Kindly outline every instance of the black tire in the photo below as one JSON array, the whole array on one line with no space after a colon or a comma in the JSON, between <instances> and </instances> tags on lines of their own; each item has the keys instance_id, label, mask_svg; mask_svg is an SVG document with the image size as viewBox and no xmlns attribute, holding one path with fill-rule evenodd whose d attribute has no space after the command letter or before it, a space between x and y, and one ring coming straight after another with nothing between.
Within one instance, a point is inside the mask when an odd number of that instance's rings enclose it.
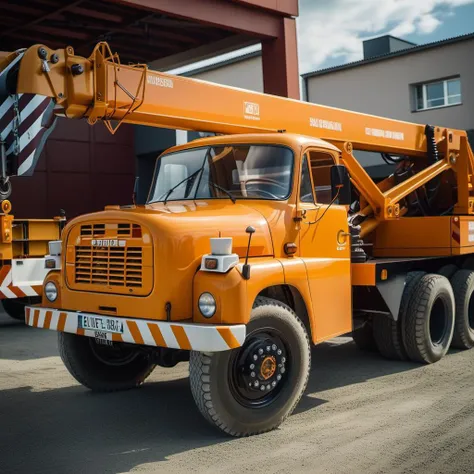
<instances>
[{"instance_id":1,"label":"black tire","mask_svg":"<svg viewBox=\"0 0 474 474\"><path fill-rule=\"evenodd\" d=\"M246 341L241 348L230 351L213 353L190 352L190 383L193 396L199 411L209 422L231 436L249 436L269 431L279 426L292 412L298 403L306 387L309 375L311 359L310 344L306 330L302 322L288 306L278 301L264 297L257 297L247 329ZM268 389L267 380L262 381L259 389L267 387L268 391L260 394L258 389L252 387L264 373L263 368L266 360L273 357L274 365L268 384L275 382L275 388ZM286 355L288 359L284 358L276 359L277 350ZM261 341L264 352L261 356L258 348ZM274 342L269 352L270 342L265 346L271 337ZM252 369L250 364L247 371L247 362L255 361ZM238 364L244 358L244 364ZM249 386L245 383L250 380Z\"/></svg>"},{"instance_id":2,"label":"black tire","mask_svg":"<svg viewBox=\"0 0 474 474\"><path fill-rule=\"evenodd\" d=\"M458 271L458 267L456 265L452 264L447 264L440 268L436 273L445 277L449 280L453 277L454 274Z\"/></svg>"},{"instance_id":3,"label":"black tire","mask_svg":"<svg viewBox=\"0 0 474 474\"><path fill-rule=\"evenodd\" d=\"M374 337L373 330L373 325L372 320L367 320L363 326L353 331L351 335L358 349L365 352L377 352L378 348Z\"/></svg>"},{"instance_id":4,"label":"black tire","mask_svg":"<svg viewBox=\"0 0 474 474\"><path fill-rule=\"evenodd\" d=\"M462 269L470 270L474 270L474 257L470 256L466 258L465 258L461 266Z\"/></svg>"},{"instance_id":5,"label":"black tire","mask_svg":"<svg viewBox=\"0 0 474 474\"><path fill-rule=\"evenodd\" d=\"M398 320L396 321L386 316L377 316L373 318L374 334L374 339L381 354L388 359L393 360L407 360L408 356L403 341L403 326L409 301L410 301L413 295L413 290L418 282L425 274L426 272L418 271L408 273L406 278L398 315Z\"/></svg>"},{"instance_id":6,"label":"black tire","mask_svg":"<svg viewBox=\"0 0 474 474\"><path fill-rule=\"evenodd\" d=\"M453 291L449 282L445 277L435 274L427 274L419 280L413 291L413 295L408 305L406 316L406 322L404 326L404 341L407 354L412 361L424 363L433 363L441 359L447 352L451 343L454 329L454 315L455 307Z\"/></svg>"},{"instance_id":7,"label":"black tire","mask_svg":"<svg viewBox=\"0 0 474 474\"><path fill-rule=\"evenodd\" d=\"M41 302L41 297L25 297L27 298L22 298L6 299L2 300L3 309L10 317L17 320L24 321L25 319L25 306L30 305L37 304Z\"/></svg>"},{"instance_id":8,"label":"black tire","mask_svg":"<svg viewBox=\"0 0 474 474\"><path fill-rule=\"evenodd\" d=\"M374 338L378 349L381 355L390 360L406 360L407 358L406 352L403 345L401 334L401 325L400 321L395 321L389 317L384 315L375 316L373 325L374 329Z\"/></svg>"},{"instance_id":9,"label":"black tire","mask_svg":"<svg viewBox=\"0 0 474 474\"><path fill-rule=\"evenodd\" d=\"M140 353L133 345L114 343L113 348L97 344L94 338L59 332L58 337L58 342L61 359L72 376L80 383L91 390L99 392L110 392L134 388L141 385L154 369L155 365L150 362L145 354Z\"/></svg>"},{"instance_id":10,"label":"black tire","mask_svg":"<svg viewBox=\"0 0 474 474\"><path fill-rule=\"evenodd\" d=\"M454 333L451 346L458 349L471 349L474 345L474 299L473 295L474 291L474 271L468 270L459 270L454 275L451 281L456 304Z\"/></svg>"}]
</instances>

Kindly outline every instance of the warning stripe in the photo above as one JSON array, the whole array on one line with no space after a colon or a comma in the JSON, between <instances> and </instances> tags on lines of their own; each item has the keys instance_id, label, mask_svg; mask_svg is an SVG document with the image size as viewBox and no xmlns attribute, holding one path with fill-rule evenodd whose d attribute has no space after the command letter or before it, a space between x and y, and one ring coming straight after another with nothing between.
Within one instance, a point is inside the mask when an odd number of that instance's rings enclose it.
<instances>
[{"instance_id":1,"label":"warning stripe","mask_svg":"<svg viewBox=\"0 0 474 474\"><path fill-rule=\"evenodd\" d=\"M185 331L183 327L182 326L172 325L171 328L178 342L179 346L183 349L191 350L191 344Z\"/></svg>"},{"instance_id":2,"label":"warning stripe","mask_svg":"<svg viewBox=\"0 0 474 474\"><path fill-rule=\"evenodd\" d=\"M33 321L32 326L37 327L38 327L39 317L40 312L39 311L37 308L34 312Z\"/></svg>"},{"instance_id":3,"label":"warning stripe","mask_svg":"<svg viewBox=\"0 0 474 474\"><path fill-rule=\"evenodd\" d=\"M153 338L155 342L156 346L166 347L166 343L161 332L159 328L156 324L150 323L148 323L148 327Z\"/></svg>"},{"instance_id":4,"label":"warning stripe","mask_svg":"<svg viewBox=\"0 0 474 474\"><path fill-rule=\"evenodd\" d=\"M87 314L91 318L109 319L120 320L123 324L123 334L105 332L108 340L115 342L122 342L140 345L144 345L186 350L191 350L207 352L216 352L230 350L241 346L245 340L246 332L246 326L242 324L229 326L219 326L213 325L144 320L124 318L115 318L107 316L92 314ZM96 330L78 328L79 312L62 311L49 308L33 307L26 307L25 320L27 325L37 327L71 333L88 337L96 337ZM101 337L105 334L99 331Z\"/></svg>"},{"instance_id":5,"label":"warning stripe","mask_svg":"<svg viewBox=\"0 0 474 474\"><path fill-rule=\"evenodd\" d=\"M11 266L7 265L5 265L1 267L0 272L0 287L3 286L3 282L7 279L6 278L11 271Z\"/></svg>"},{"instance_id":6,"label":"warning stripe","mask_svg":"<svg viewBox=\"0 0 474 474\"><path fill-rule=\"evenodd\" d=\"M460 244L461 237L460 236L460 225L459 221L456 222L453 218L452 225L452 239L458 244Z\"/></svg>"},{"instance_id":7,"label":"warning stripe","mask_svg":"<svg viewBox=\"0 0 474 474\"><path fill-rule=\"evenodd\" d=\"M52 311L46 311L45 316L44 325L42 326L46 329L50 329L51 322L52 316Z\"/></svg>"},{"instance_id":8,"label":"warning stripe","mask_svg":"<svg viewBox=\"0 0 474 474\"><path fill-rule=\"evenodd\" d=\"M229 329L228 327L220 327L222 328L218 328L218 331L221 336L226 342L229 346L230 347L236 347L240 346L234 335Z\"/></svg>"},{"instance_id":9,"label":"warning stripe","mask_svg":"<svg viewBox=\"0 0 474 474\"><path fill-rule=\"evenodd\" d=\"M15 119L15 96L9 96L0 103L0 133L6 145L6 156L13 165L11 173L19 175L31 175L44 145L43 137L47 137L52 130L56 120L53 111L55 102L49 97L36 94L18 94L18 125ZM19 150L15 149L18 144Z\"/></svg>"},{"instance_id":10,"label":"warning stripe","mask_svg":"<svg viewBox=\"0 0 474 474\"><path fill-rule=\"evenodd\" d=\"M144 345L143 337L142 336L136 322L132 321L127 321L127 325L130 332L135 343L137 344Z\"/></svg>"},{"instance_id":11,"label":"warning stripe","mask_svg":"<svg viewBox=\"0 0 474 474\"><path fill-rule=\"evenodd\" d=\"M35 286L26 285L18 286L12 284L12 267L9 265L3 265L0 269L0 299L22 298L28 296L40 296L42 293L42 286L35 285Z\"/></svg>"}]
</instances>

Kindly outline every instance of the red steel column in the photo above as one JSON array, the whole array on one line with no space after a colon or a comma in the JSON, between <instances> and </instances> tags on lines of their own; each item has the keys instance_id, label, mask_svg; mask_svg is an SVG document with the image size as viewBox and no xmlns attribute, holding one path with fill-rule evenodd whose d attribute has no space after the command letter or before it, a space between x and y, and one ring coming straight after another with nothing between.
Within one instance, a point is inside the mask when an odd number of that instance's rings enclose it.
<instances>
[{"instance_id":1,"label":"red steel column","mask_svg":"<svg viewBox=\"0 0 474 474\"><path fill-rule=\"evenodd\" d=\"M296 23L294 18L281 18L280 33L278 37L274 39L269 39L262 41L262 54L264 85L264 92L270 94L287 97L300 100L300 95L297 44Z\"/></svg>"}]
</instances>

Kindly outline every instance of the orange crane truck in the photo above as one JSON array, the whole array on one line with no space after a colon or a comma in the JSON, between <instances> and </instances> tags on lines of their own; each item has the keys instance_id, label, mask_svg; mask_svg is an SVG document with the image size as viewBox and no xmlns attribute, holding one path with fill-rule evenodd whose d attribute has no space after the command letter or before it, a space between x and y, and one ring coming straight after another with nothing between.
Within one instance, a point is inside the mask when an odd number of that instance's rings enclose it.
<instances>
[{"instance_id":1,"label":"orange crane truck","mask_svg":"<svg viewBox=\"0 0 474 474\"><path fill-rule=\"evenodd\" d=\"M39 44L25 51L16 73L15 93L39 94L54 101L56 113L74 119L86 118L92 125L101 119L112 133L122 122L216 133L212 136L169 149L158 158L153 182L146 205L107 206L104 211L81 216L68 223L62 234L61 267L50 271L45 279L42 305L26 307L26 322L31 326L58 331L60 356L71 374L90 390L111 391L140 386L156 365L168 367L189 359L191 392L201 413L208 421L230 435L246 436L274 429L292 412L304 392L310 372L312 345L351 332L360 349L376 349L386 357L434 364L452 347L469 350L474 344L474 224L473 155L464 131L414 124L247 91L149 70L146 65L123 65L104 43L98 44L89 58L76 56L70 47L55 51ZM380 154L394 169L386 178L375 183L355 158L359 150Z\"/></svg>"},{"instance_id":2,"label":"orange crane truck","mask_svg":"<svg viewBox=\"0 0 474 474\"><path fill-rule=\"evenodd\" d=\"M21 50L13 53L0 53L0 297L4 309L11 317L24 320L24 305L40 302L44 277L50 269L46 263L53 264L54 258L47 259L45 255L49 253L48 242L59 239L61 230L65 222L63 214L53 219L15 219L11 214L11 203L7 200L12 192L10 176L31 176L47 138L53 130L55 122L54 102L51 98L35 94L27 94L15 93L16 75L25 50Z\"/></svg>"}]
</instances>

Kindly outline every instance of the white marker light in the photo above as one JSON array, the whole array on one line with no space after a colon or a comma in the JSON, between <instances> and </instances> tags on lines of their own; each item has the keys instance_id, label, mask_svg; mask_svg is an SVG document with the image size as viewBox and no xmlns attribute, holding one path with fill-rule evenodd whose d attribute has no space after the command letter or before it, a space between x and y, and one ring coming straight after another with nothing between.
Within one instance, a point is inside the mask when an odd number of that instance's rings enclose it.
<instances>
[{"instance_id":1,"label":"white marker light","mask_svg":"<svg viewBox=\"0 0 474 474\"><path fill-rule=\"evenodd\" d=\"M44 288L44 292L46 297L50 302L54 302L57 299L58 295L58 291L56 286L53 282L49 281L51 282L47 282Z\"/></svg>"},{"instance_id":2,"label":"white marker light","mask_svg":"<svg viewBox=\"0 0 474 474\"><path fill-rule=\"evenodd\" d=\"M199 297L198 304L199 309L202 315L207 318L211 318L215 314L216 310L216 302L214 297L210 293L206 292Z\"/></svg>"}]
</instances>

